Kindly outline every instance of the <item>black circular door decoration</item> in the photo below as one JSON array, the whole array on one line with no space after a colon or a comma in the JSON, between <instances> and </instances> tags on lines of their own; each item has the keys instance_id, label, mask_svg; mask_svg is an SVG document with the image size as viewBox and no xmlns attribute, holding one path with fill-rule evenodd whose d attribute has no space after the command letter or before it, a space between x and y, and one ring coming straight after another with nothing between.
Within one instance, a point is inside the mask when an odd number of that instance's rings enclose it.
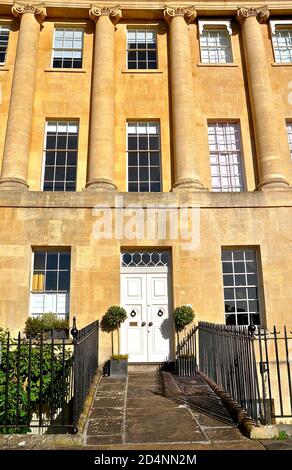
<instances>
[{"instance_id":1,"label":"black circular door decoration","mask_svg":"<svg viewBox=\"0 0 292 470\"><path fill-rule=\"evenodd\" d=\"M130 315L132 318L136 316L136 314L135 310L132 310L130 314Z\"/></svg>"},{"instance_id":2,"label":"black circular door decoration","mask_svg":"<svg viewBox=\"0 0 292 470\"><path fill-rule=\"evenodd\" d=\"M163 316L163 311L160 309L157 314L160 318L161 317Z\"/></svg>"}]
</instances>

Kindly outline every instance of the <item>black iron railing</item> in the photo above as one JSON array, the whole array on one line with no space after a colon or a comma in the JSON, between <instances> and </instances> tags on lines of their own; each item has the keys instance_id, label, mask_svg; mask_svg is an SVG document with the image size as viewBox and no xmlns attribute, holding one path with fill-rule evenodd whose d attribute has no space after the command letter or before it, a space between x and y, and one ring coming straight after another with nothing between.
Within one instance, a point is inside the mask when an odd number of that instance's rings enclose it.
<instances>
[{"instance_id":1,"label":"black iron railing","mask_svg":"<svg viewBox=\"0 0 292 470\"><path fill-rule=\"evenodd\" d=\"M175 365L176 369L176 373L180 376L194 376L197 371L197 339L196 335L198 327L194 326L180 341L178 341L176 353L176 363Z\"/></svg>"},{"instance_id":2,"label":"black iron railing","mask_svg":"<svg viewBox=\"0 0 292 470\"><path fill-rule=\"evenodd\" d=\"M250 328L237 326L231 326L212 324L203 322L199 322L199 369L216 384L229 394L232 399L237 402L256 423L264 421L257 372L257 367L254 344L255 345L254 335L255 327Z\"/></svg>"},{"instance_id":3,"label":"black iron railing","mask_svg":"<svg viewBox=\"0 0 292 470\"><path fill-rule=\"evenodd\" d=\"M98 340L99 326L97 321L78 331L74 318L73 341L67 338L65 332L61 338L56 339L52 332L50 337L42 335L37 340L32 338L22 339L20 333L15 340L7 333L0 331L0 433L42 433L47 432L52 433L76 431L76 426L91 382L98 365Z\"/></svg>"}]
</instances>

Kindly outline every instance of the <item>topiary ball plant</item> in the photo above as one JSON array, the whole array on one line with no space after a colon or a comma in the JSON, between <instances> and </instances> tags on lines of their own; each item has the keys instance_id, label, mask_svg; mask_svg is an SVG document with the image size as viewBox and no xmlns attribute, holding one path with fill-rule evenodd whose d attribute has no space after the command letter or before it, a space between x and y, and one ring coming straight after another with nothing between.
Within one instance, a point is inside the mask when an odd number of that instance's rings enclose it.
<instances>
[{"instance_id":1,"label":"topiary ball plant","mask_svg":"<svg viewBox=\"0 0 292 470\"><path fill-rule=\"evenodd\" d=\"M186 305L182 305L184 306L176 307L173 312L173 316L175 328L178 337L178 333L185 329L185 327L193 321L195 316L194 312L192 308L192 307Z\"/></svg>"},{"instance_id":2,"label":"topiary ball plant","mask_svg":"<svg viewBox=\"0 0 292 470\"><path fill-rule=\"evenodd\" d=\"M120 339L119 330L121 323L123 323L127 318L127 314L124 308L123 308L119 306L111 306L107 311L104 317L108 325L113 329L117 329L118 337L118 354L120 351Z\"/></svg>"}]
</instances>

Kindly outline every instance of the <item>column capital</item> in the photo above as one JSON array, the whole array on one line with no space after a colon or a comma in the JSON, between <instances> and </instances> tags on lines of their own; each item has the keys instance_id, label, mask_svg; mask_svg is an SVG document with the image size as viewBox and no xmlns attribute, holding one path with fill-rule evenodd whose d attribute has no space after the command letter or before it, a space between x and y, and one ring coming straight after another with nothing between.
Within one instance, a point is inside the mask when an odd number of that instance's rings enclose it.
<instances>
[{"instance_id":1,"label":"column capital","mask_svg":"<svg viewBox=\"0 0 292 470\"><path fill-rule=\"evenodd\" d=\"M45 5L46 4L42 2L36 3L32 3L20 2L16 1L13 6L12 9L12 14L16 17L18 17L26 13L30 13L33 14L40 23L43 22L47 15Z\"/></svg>"},{"instance_id":2,"label":"column capital","mask_svg":"<svg viewBox=\"0 0 292 470\"><path fill-rule=\"evenodd\" d=\"M167 23L170 23L172 19L176 16L180 16L184 18L187 24L189 24L194 21L197 15L196 11L194 6L187 7L183 7L169 6L166 5L164 9L164 16Z\"/></svg>"},{"instance_id":3,"label":"column capital","mask_svg":"<svg viewBox=\"0 0 292 470\"><path fill-rule=\"evenodd\" d=\"M255 8L253 7L249 8L247 7L239 8L237 11L237 20L239 23L243 23L247 18L252 17L256 17L256 19L260 22L258 23L263 23L267 21L269 17L269 13L268 6L266 5L264 6Z\"/></svg>"},{"instance_id":4,"label":"column capital","mask_svg":"<svg viewBox=\"0 0 292 470\"><path fill-rule=\"evenodd\" d=\"M89 14L89 18L95 22L99 19L100 16L108 16L114 24L117 24L120 19L122 18L122 14L121 10L119 6L111 7L92 5L90 7Z\"/></svg>"}]
</instances>

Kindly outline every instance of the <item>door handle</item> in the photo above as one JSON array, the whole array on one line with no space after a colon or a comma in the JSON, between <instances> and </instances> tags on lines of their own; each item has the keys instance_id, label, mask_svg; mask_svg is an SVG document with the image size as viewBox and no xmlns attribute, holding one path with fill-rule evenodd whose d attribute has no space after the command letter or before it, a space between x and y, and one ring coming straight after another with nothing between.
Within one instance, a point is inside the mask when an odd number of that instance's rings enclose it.
<instances>
[{"instance_id":1,"label":"door handle","mask_svg":"<svg viewBox=\"0 0 292 470\"><path fill-rule=\"evenodd\" d=\"M147 324L146 323L144 320L141 324L142 328L143 327Z\"/></svg>"},{"instance_id":2,"label":"door handle","mask_svg":"<svg viewBox=\"0 0 292 470\"><path fill-rule=\"evenodd\" d=\"M150 326L153 326L153 322L150 322L149 321L148 326L152 327Z\"/></svg>"}]
</instances>

